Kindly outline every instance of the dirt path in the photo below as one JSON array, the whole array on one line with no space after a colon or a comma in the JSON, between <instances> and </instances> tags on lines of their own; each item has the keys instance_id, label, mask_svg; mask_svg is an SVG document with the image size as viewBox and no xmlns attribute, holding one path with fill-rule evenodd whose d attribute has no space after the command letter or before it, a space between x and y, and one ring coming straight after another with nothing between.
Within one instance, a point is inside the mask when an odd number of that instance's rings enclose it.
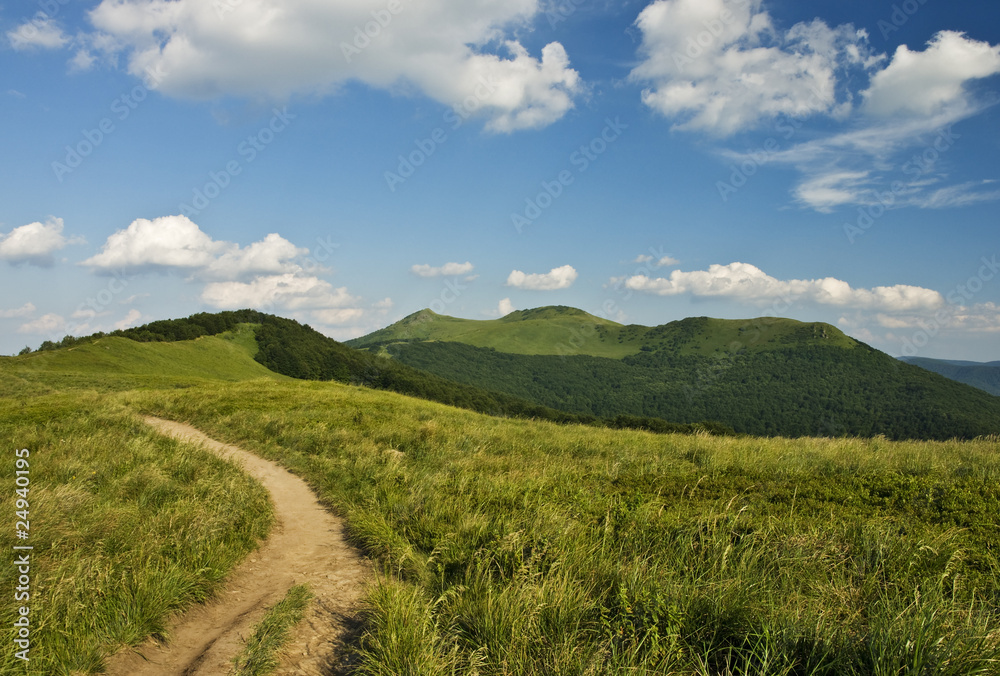
<instances>
[{"instance_id":1,"label":"dirt path","mask_svg":"<svg viewBox=\"0 0 1000 676\"><path fill-rule=\"evenodd\" d=\"M202 445L223 458L236 462L270 491L278 523L263 545L231 573L226 585L214 601L186 612L171 623L167 645L150 640L134 651L122 652L109 660L107 673L113 676L224 676L232 668L231 660L250 633L250 628L262 618L265 608L279 601L293 584L308 583L315 597L304 619L295 630L278 674L285 675L326 676L337 673L342 665L344 642L355 623L353 619L367 579L368 567L365 558L345 542L341 522L321 506L307 483L279 466L233 446L213 440L190 426L147 416L144 420L165 435Z\"/></svg>"}]
</instances>

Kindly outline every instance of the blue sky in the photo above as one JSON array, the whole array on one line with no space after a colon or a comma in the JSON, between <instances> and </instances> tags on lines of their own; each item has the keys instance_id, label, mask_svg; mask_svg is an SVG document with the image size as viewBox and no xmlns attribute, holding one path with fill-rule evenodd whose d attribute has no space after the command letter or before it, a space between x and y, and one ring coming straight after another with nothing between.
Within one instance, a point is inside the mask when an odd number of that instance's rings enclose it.
<instances>
[{"instance_id":1,"label":"blue sky","mask_svg":"<svg viewBox=\"0 0 1000 676\"><path fill-rule=\"evenodd\" d=\"M712 0L607 3L597 0L440 0L432 4L411 0L42 0L0 5L0 280L0 354L54 339L207 311L253 307L298 319L340 340L361 335L425 307L454 316L482 319L540 305L567 304L621 322L654 325L690 316L740 318L775 315L829 323L889 354L988 361L1000 358L1000 238L996 237L1000 200L1000 7L992 3Z\"/></svg>"}]
</instances>

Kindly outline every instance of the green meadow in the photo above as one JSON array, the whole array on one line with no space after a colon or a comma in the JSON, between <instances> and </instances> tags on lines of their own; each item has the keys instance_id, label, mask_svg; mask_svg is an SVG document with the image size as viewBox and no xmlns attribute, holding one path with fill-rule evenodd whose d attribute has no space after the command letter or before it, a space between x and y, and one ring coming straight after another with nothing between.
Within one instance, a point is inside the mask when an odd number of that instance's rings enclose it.
<instances>
[{"instance_id":1,"label":"green meadow","mask_svg":"<svg viewBox=\"0 0 1000 676\"><path fill-rule=\"evenodd\" d=\"M30 448L33 571L31 663L15 662L11 642L4 641L1 674L99 674L104 655L162 630L168 613L210 597L225 574L261 540L272 523L266 495L252 481L208 454L154 434L137 417L145 413L190 423L208 434L279 462L306 479L331 509L346 519L351 539L375 561L378 576L367 595L361 636L354 646L358 674L481 674L889 675L1000 674L1000 586L996 536L1000 522L1000 439L957 442L891 442L884 439L796 439L657 434L494 417L359 386L299 381L277 376L253 361L254 339L245 330L181 343L140 343L106 337L88 345L0 360L6 384L0 403L6 447L0 466L13 494L13 448ZM10 566L0 566L0 590L16 585ZM3 516L8 535L14 528L13 499ZM2 621L10 628L14 610L2 603Z\"/></svg>"}]
</instances>

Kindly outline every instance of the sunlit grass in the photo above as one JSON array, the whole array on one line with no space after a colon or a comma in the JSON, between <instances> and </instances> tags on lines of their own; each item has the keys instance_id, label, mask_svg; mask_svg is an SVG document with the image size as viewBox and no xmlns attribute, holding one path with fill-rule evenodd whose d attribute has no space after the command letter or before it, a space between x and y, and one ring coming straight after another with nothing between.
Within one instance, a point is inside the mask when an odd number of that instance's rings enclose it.
<instances>
[{"instance_id":1,"label":"sunlit grass","mask_svg":"<svg viewBox=\"0 0 1000 676\"><path fill-rule=\"evenodd\" d=\"M1000 471L995 438L973 442L895 443L879 439L768 439L657 435L491 418L398 396L338 385L245 383L207 389L122 395L128 406L197 424L211 433L279 460L308 479L334 508L347 516L352 537L382 565L386 576L370 595L366 631L359 647L362 673L463 674L938 674L996 673L1000 654L995 533L1000 519Z\"/></svg>"},{"instance_id":2,"label":"sunlit grass","mask_svg":"<svg viewBox=\"0 0 1000 676\"><path fill-rule=\"evenodd\" d=\"M14 658L15 646L9 639L0 643L0 674L82 674L98 672L107 654L165 630L165 619L173 612L210 596L228 571L264 538L273 520L266 491L235 468L207 453L159 436L130 413L100 397L83 392L33 397L27 400L0 398L0 431L8 449L0 459L0 475L8 484L1 521L9 543L14 531L13 473L14 447L30 450L30 540L15 543L33 545L29 607L32 625L30 663ZM0 566L0 586L6 600L0 607L0 622L11 628L18 603L12 602L16 571L10 564Z\"/></svg>"}]
</instances>

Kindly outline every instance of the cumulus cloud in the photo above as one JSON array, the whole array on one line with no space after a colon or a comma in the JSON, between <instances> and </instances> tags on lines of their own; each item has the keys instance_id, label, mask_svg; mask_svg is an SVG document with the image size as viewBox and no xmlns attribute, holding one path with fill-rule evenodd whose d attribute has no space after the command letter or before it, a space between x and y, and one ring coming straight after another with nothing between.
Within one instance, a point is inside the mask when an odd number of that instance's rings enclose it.
<instances>
[{"instance_id":1,"label":"cumulus cloud","mask_svg":"<svg viewBox=\"0 0 1000 676\"><path fill-rule=\"evenodd\" d=\"M839 73L872 68L879 60L871 54L866 33L847 24L832 28L820 20L797 24L786 31L779 30L758 0L731 2L724 0L656 0L642 11L635 23L642 35L641 62L630 74L631 81L648 85L641 95L643 103L675 121L675 128L726 136L757 126L762 121L783 115L801 117L819 114L843 116L852 108L851 96L839 85Z\"/></svg>"},{"instance_id":2,"label":"cumulus cloud","mask_svg":"<svg viewBox=\"0 0 1000 676\"><path fill-rule=\"evenodd\" d=\"M527 25L540 11L539 0L443 0L432 3L402 2L394 14L383 0L286 0L278 5L271 0L246 0L233 4L188 0L103 0L89 15L97 31L91 42L102 45L109 55L125 54L130 72L140 77L149 72L166 73L158 88L165 94L182 98L211 99L229 96L284 99L294 94L328 94L350 80L393 91L418 91L447 105L487 115L487 127L497 133L547 126L569 111L584 87L560 42L549 43L535 56L509 34L515 28Z\"/></svg>"},{"instance_id":3,"label":"cumulus cloud","mask_svg":"<svg viewBox=\"0 0 1000 676\"><path fill-rule=\"evenodd\" d=\"M0 310L0 318L4 319L29 317L35 313L36 309L33 303L28 302L20 308L5 310Z\"/></svg>"},{"instance_id":4,"label":"cumulus cloud","mask_svg":"<svg viewBox=\"0 0 1000 676\"><path fill-rule=\"evenodd\" d=\"M518 270L511 271L507 281L507 285L516 288L530 290L559 290L569 288L577 278L578 273L570 264L553 269L547 273L541 273L527 274Z\"/></svg>"},{"instance_id":5,"label":"cumulus cloud","mask_svg":"<svg viewBox=\"0 0 1000 676\"><path fill-rule=\"evenodd\" d=\"M431 278L445 276L457 276L470 273L475 268L470 262L460 263L450 262L438 267L433 267L427 264L413 265L410 271L420 277Z\"/></svg>"},{"instance_id":6,"label":"cumulus cloud","mask_svg":"<svg viewBox=\"0 0 1000 676\"><path fill-rule=\"evenodd\" d=\"M515 308L509 297L504 299L500 300L498 306L498 312L500 317L505 316L515 311Z\"/></svg>"},{"instance_id":7,"label":"cumulus cloud","mask_svg":"<svg viewBox=\"0 0 1000 676\"><path fill-rule=\"evenodd\" d=\"M123 319L115 323L114 327L118 330L124 330L136 324L142 317L142 313L136 309L132 308Z\"/></svg>"},{"instance_id":8,"label":"cumulus cloud","mask_svg":"<svg viewBox=\"0 0 1000 676\"><path fill-rule=\"evenodd\" d=\"M41 335L52 335L64 331L66 327L66 320L61 316L50 312L35 320L25 323L18 328L18 333Z\"/></svg>"},{"instance_id":9,"label":"cumulus cloud","mask_svg":"<svg viewBox=\"0 0 1000 676\"><path fill-rule=\"evenodd\" d=\"M876 116L914 115L928 117L956 107L964 111L969 106L967 85L970 81L984 78L1000 73L1000 46L994 46L967 38L963 33L952 31L940 31L928 43L924 52L911 51L906 45L899 45L888 67L872 76L870 88L862 93L865 99L865 111Z\"/></svg>"},{"instance_id":10,"label":"cumulus cloud","mask_svg":"<svg viewBox=\"0 0 1000 676\"><path fill-rule=\"evenodd\" d=\"M309 253L308 249L297 247L277 234L269 234L263 240L242 248L238 244L214 240L186 216L178 215L152 219L136 219L127 228L110 235L99 253L81 263L102 273L116 270L145 271L179 271L214 280L235 280L256 275L272 275L296 272L302 270L295 260Z\"/></svg>"},{"instance_id":11,"label":"cumulus cloud","mask_svg":"<svg viewBox=\"0 0 1000 676\"><path fill-rule=\"evenodd\" d=\"M846 131L811 138L767 155L766 164L795 166L803 175L792 192L798 204L825 213L842 206L863 206L937 208L958 207L1000 199L1000 192L986 181L967 181L949 186L946 162L941 161L963 136L952 127L963 120L982 112L992 104L976 97L969 85L974 81L1000 73L1000 47L974 41L960 33L945 30L932 37L924 51L914 51L902 45L885 67L872 75L868 88L859 92L863 100ZM761 164L752 154L723 151L722 156L733 163ZM787 139L795 129L790 125L778 128Z\"/></svg>"},{"instance_id":12,"label":"cumulus cloud","mask_svg":"<svg viewBox=\"0 0 1000 676\"><path fill-rule=\"evenodd\" d=\"M357 303L358 299L350 295L345 287L335 288L328 282L316 277L288 273L280 275L260 276L248 282L231 281L208 283L202 293L202 300L213 307L220 309L231 309L246 308L294 310L311 309L341 309Z\"/></svg>"},{"instance_id":13,"label":"cumulus cloud","mask_svg":"<svg viewBox=\"0 0 1000 676\"><path fill-rule=\"evenodd\" d=\"M77 238L68 239L63 235L64 225L62 218L50 217L45 223L35 222L15 228L9 233L0 235L0 258L14 264L26 263L48 268L54 264L54 252L62 249L69 244L81 243L83 239Z\"/></svg>"},{"instance_id":14,"label":"cumulus cloud","mask_svg":"<svg viewBox=\"0 0 1000 676\"><path fill-rule=\"evenodd\" d=\"M728 265L711 265L708 270L687 272L675 270L667 278L652 278L646 275L637 275L625 278L612 278L611 283L636 291L663 296L691 295L697 297L729 298L754 303L781 300L788 302L808 302L825 305L891 312L899 312L936 309L944 304L944 299L939 292L924 288L906 285L882 286L869 289L853 288L846 282L833 278L805 280L780 280L768 275L753 265L735 262Z\"/></svg>"},{"instance_id":15,"label":"cumulus cloud","mask_svg":"<svg viewBox=\"0 0 1000 676\"><path fill-rule=\"evenodd\" d=\"M33 48L50 49L58 49L67 45L70 40L52 18L35 18L19 26L15 29L7 32L8 41L14 50L21 51Z\"/></svg>"}]
</instances>

